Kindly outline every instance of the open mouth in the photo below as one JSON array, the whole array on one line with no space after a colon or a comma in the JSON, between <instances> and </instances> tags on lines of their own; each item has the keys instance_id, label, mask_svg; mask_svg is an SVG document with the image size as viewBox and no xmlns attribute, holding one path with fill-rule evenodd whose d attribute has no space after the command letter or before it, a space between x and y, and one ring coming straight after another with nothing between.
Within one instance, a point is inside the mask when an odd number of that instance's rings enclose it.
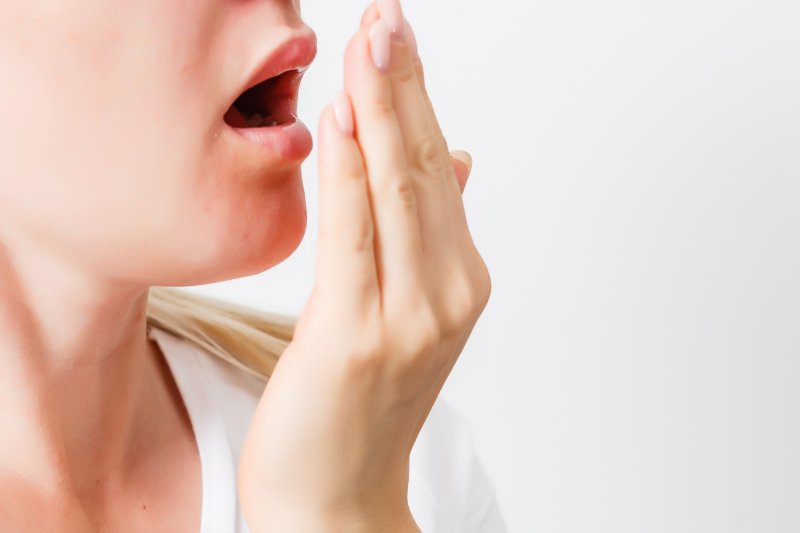
<instances>
[{"instance_id":1,"label":"open mouth","mask_svg":"<svg viewBox=\"0 0 800 533\"><path fill-rule=\"evenodd\" d=\"M268 128L291 124L297 121L297 97L299 84L305 70L293 69L263 81L244 91L232 104L224 116L224 121L233 128Z\"/></svg>"}]
</instances>

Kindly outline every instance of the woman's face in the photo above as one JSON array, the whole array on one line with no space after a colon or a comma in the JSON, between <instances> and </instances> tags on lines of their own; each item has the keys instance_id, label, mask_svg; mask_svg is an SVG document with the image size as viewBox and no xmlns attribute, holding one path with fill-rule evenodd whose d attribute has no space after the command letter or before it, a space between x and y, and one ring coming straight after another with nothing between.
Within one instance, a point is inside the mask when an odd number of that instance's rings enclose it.
<instances>
[{"instance_id":1,"label":"woman's face","mask_svg":"<svg viewBox=\"0 0 800 533\"><path fill-rule=\"evenodd\" d=\"M0 2L0 85L0 243L12 232L86 266L103 276L146 285L194 285L258 273L287 258L301 241L306 229L305 197L299 166L311 150L310 137L294 125L292 140L278 134L269 146L259 145L228 124L232 102L259 77L259 68L278 51L279 58L263 74L308 64L316 52L314 34L300 19L299 0L10 0ZM280 85L286 96L293 91L286 77ZM277 50L288 42L289 53Z\"/></svg>"}]
</instances>

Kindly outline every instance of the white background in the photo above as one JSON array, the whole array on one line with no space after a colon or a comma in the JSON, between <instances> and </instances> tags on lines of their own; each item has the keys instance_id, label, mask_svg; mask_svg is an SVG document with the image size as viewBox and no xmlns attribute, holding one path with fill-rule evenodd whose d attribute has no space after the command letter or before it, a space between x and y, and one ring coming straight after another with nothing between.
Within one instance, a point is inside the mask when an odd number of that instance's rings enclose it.
<instances>
[{"instance_id":1,"label":"white background","mask_svg":"<svg viewBox=\"0 0 800 533\"><path fill-rule=\"evenodd\" d=\"M800 1L670 1L546 1L406 0L404 6L417 34L433 100L451 147L470 150L476 162L465 196L471 231L493 275L492 298L443 392L469 420L511 532L800 532L800 97ZM317 203L316 152L304 167L310 221L304 242L288 260L259 276L194 289L276 311L299 313L313 285ZM363 0L303 0L305 20L318 32L320 52L303 83L301 116L315 133L318 114L342 83L341 53L367 2Z\"/></svg>"}]
</instances>

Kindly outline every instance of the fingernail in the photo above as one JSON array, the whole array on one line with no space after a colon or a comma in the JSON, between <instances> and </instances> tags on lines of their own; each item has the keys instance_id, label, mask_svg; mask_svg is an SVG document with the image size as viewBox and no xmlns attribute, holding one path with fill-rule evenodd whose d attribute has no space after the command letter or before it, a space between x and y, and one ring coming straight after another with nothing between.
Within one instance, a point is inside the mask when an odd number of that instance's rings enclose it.
<instances>
[{"instance_id":1,"label":"fingernail","mask_svg":"<svg viewBox=\"0 0 800 533\"><path fill-rule=\"evenodd\" d=\"M468 174L472 172L473 161L472 156L467 151L461 150L455 150L451 152L451 156L452 156L464 163L468 170Z\"/></svg>"},{"instance_id":2,"label":"fingernail","mask_svg":"<svg viewBox=\"0 0 800 533\"><path fill-rule=\"evenodd\" d=\"M343 135L347 137L352 137L354 132L353 113L351 104L348 96L344 91L340 91L334 99L333 104L334 113L338 128Z\"/></svg>"},{"instance_id":3,"label":"fingernail","mask_svg":"<svg viewBox=\"0 0 800 533\"><path fill-rule=\"evenodd\" d=\"M385 20L388 25L392 35L398 39L402 38L404 29L404 18L402 8L399 0L377 0L377 5L381 18Z\"/></svg>"},{"instance_id":4,"label":"fingernail","mask_svg":"<svg viewBox=\"0 0 800 533\"><path fill-rule=\"evenodd\" d=\"M372 25L369 35L371 51L373 62L378 70L384 72L388 71L391 51L391 35L389 27L383 19L379 19Z\"/></svg>"},{"instance_id":5,"label":"fingernail","mask_svg":"<svg viewBox=\"0 0 800 533\"><path fill-rule=\"evenodd\" d=\"M404 33L410 51L411 57L416 57L418 53L418 47L415 35L408 20L406 18L404 21Z\"/></svg>"}]
</instances>

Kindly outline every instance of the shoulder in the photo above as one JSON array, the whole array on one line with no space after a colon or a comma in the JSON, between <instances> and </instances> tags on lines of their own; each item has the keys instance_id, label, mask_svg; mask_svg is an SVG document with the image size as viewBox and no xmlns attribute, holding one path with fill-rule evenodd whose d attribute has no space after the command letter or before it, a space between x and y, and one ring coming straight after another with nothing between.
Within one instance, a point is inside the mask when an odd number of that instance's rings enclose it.
<instances>
[{"instance_id":1,"label":"shoulder","mask_svg":"<svg viewBox=\"0 0 800 533\"><path fill-rule=\"evenodd\" d=\"M506 531L495 497L494 486L484 469L475 449L472 432L466 420L453 405L440 396L434 404L411 450L408 495L410 509L421 530L428 533L502 533ZM200 386L209 392L208 396L222 416L233 456L237 462L252 419L267 382L209 353L197 345L175 337L163 331L157 336L167 358L173 360L176 370L180 365L174 360L187 358L192 360L192 366L201 370L193 375L204 382Z\"/></svg>"},{"instance_id":2,"label":"shoulder","mask_svg":"<svg viewBox=\"0 0 800 533\"><path fill-rule=\"evenodd\" d=\"M410 460L409 505L418 524L424 533L504 533L506 529L496 498L493 483L487 474L477 453L471 429L467 421L453 405L440 396L436 401L412 449Z\"/></svg>"},{"instance_id":3,"label":"shoulder","mask_svg":"<svg viewBox=\"0 0 800 533\"><path fill-rule=\"evenodd\" d=\"M167 361L191 415L193 410L195 417L210 417L212 413L217 414L224 427L234 460L238 463L238 458L258 402L266 385L266 381L253 375L210 353L202 347L188 340L178 337L167 331L155 327L151 329L151 337L157 341ZM200 402L199 397L205 398Z\"/></svg>"},{"instance_id":4,"label":"shoulder","mask_svg":"<svg viewBox=\"0 0 800 533\"><path fill-rule=\"evenodd\" d=\"M411 452L408 495L410 509L421 530L426 533L502 533L506 530L496 499L494 486L484 468L475 448L472 431L467 421L451 403L440 397L435 402L428 417L422 427ZM217 358L208 356L205 363L219 391L218 400L225 413L233 446L237 452L241 449L245 434L265 386L265 382Z\"/></svg>"},{"instance_id":5,"label":"shoulder","mask_svg":"<svg viewBox=\"0 0 800 533\"><path fill-rule=\"evenodd\" d=\"M248 429L267 382L209 353L198 346L193 345L199 354L198 361L213 397L214 402L222 415L237 462Z\"/></svg>"}]
</instances>

